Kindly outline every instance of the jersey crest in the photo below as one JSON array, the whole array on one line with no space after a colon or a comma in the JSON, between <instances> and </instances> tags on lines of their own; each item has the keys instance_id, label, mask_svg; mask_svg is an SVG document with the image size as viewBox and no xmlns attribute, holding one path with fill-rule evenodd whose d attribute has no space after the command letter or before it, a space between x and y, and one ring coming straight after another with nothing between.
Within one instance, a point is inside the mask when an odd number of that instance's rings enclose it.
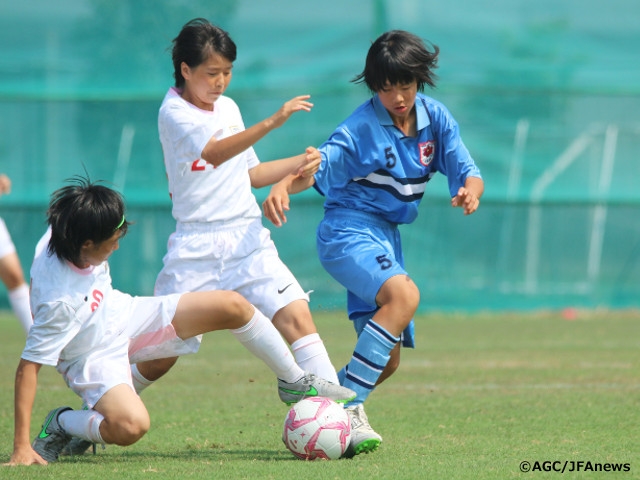
<instances>
[{"instance_id":1,"label":"jersey crest","mask_svg":"<svg viewBox=\"0 0 640 480\"><path fill-rule=\"evenodd\" d=\"M435 150L435 140L430 140L419 144L420 156L420 163L425 167L429 165L433 159Z\"/></svg>"}]
</instances>

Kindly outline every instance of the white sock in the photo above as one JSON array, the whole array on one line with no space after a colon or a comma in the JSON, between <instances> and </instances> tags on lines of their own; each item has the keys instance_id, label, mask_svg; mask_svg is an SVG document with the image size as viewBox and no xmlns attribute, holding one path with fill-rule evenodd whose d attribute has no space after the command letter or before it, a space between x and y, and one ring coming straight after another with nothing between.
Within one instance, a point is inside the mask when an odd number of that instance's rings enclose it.
<instances>
[{"instance_id":1,"label":"white sock","mask_svg":"<svg viewBox=\"0 0 640 480\"><path fill-rule=\"evenodd\" d=\"M277 378L292 384L304 376L304 371L296 363L287 345L279 333L270 320L254 307L254 314L251 320L244 326L231 332L249 351L259 358L276 374Z\"/></svg>"},{"instance_id":2,"label":"white sock","mask_svg":"<svg viewBox=\"0 0 640 480\"><path fill-rule=\"evenodd\" d=\"M70 410L62 413L58 416L58 421L61 427L70 435L75 437L79 437L90 442L104 444L103 440L100 433L100 425L104 419L103 415L94 410Z\"/></svg>"},{"instance_id":3,"label":"white sock","mask_svg":"<svg viewBox=\"0 0 640 480\"><path fill-rule=\"evenodd\" d=\"M136 393L139 395L146 388L154 383L154 381L146 379L138 370L137 364L133 364L131 367L132 382Z\"/></svg>"},{"instance_id":4,"label":"white sock","mask_svg":"<svg viewBox=\"0 0 640 480\"><path fill-rule=\"evenodd\" d=\"M297 363L303 370L311 372L335 384L339 384L339 382L336 371L330 360L328 353L318 332L302 337L290 345Z\"/></svg>"},{"instance_id":5,"label":"white sock","mask_svg":"<svg viewBox=\"0 0 640 480\"><path fill-rule=\"evenodd\" d=\"M26 333L28 333L33 322L33 320L30 308L29 289L26 283L24 283L16 288L8 291L8 297L12 308Z\"/></svg>"}]
</instances>

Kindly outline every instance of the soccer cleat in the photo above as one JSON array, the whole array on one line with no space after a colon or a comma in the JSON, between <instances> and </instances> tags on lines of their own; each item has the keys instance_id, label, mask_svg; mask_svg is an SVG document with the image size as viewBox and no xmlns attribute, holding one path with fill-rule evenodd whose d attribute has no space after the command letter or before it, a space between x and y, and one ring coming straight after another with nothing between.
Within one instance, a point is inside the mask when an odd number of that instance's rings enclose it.
<instances>
[{"instance_id":1,"label":"soccer cleat","mask_svg":"<svg viewBox=\"0 0 640 480\"><path fill-rule=\"evenodd\" d=\"M49 412L43 424L40 432L33 442L32 447L37 453L49 463L57 461L60 453L69 442L72 437L64 431L58 422L58 418L61 413L72 410L70 407L60 407Z\"/></svg>"},{"instance_id":2,"label":"soccer cleat","mask_svg":"<svg viewBox=\"0 0 640 480\"><path fill-rule=\"evenodd\" d=\"M305 371L305 375L301 379L294 383L288 383L278 378L278 389L280 400L289 406L305 398L317 396L330 398L338 403L346 403L356 397L356 393L350 389L330 382L311 373Z\"/></svg>"},{"instance_id":3,"label":"soccer cleat","mask_svg":"<svg viewBox=\"0 0 640 480\"><path fill-rule=\"evenodd\" d=\"M350 419L351 423L351 437L349 445L342 458L351 458L359 454L372 452L376 450L382 442L382 437L371 428L366 415L363 404L359 404L345 408Z\"/></svg>"},{"instance_id":4,"label":"soccer cleat","mask_svg":"<svg viewBox=\"0 0 640 480\"><path fill-rule=\"evenodd\" d=\"M84 455L90 447L92 448L92 452L95 456L96 452L96 444L87 440L83 439L79 437L72 437L71 441L66 445L59 455L66 456Z\"/></svg>"}]
</instances>

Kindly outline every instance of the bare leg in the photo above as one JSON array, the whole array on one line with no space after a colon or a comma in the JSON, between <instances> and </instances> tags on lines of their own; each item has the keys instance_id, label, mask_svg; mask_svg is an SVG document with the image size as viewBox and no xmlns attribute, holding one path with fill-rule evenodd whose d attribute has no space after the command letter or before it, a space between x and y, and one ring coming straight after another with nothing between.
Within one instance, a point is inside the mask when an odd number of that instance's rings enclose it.
<instances>
[{"instance_id":1,"label":"bare leg","mask_svg":"<svg viewBox=\"0 0 640 480\"><path fill-rule=\"evenodd\" d=\"M376 386L379 385L392 375L398 368L400 364L400 355L401 349L399 344L397 344L390 353L390 358L387 364L376 382Z\"/></svg>"},{"instance_id":2,"label":"bare leg","mask_svg":"<svg viewBox=\"0 0 640 480\"><path fill-rule=\"evenodd\" d=\"M164 375L174 366L178 359L178 357L172 357L168 358L165 358L136 363L139 372L143 377L151 382L156 381Z\"/></svg>"},{"instance_id":3,"label":"bare leg","mask_svg":"<svg viewBox=\"0 0 640 480\"><path fill-rule=\"evenodd\" d=\"M100 433L105 443L123 446L131 445L140 439L150 428L150 418L145 406L138 395L127 384L120 384L108 391L95 405L94 409L105 417L100 426Z\"/></svg>"},{"instance_id":4,"label":"bare leg","mask_svg":"<svg viewBox=\"0 0 640 480\"><path fill-rule=\"evenodd\" d=\"M316 327L314 323L306 300L295 300L278 311L273 317L272 322L277 329L288 343L291 344L303 337L310 334L317 333Z\"/></svg>"}]
</instances>

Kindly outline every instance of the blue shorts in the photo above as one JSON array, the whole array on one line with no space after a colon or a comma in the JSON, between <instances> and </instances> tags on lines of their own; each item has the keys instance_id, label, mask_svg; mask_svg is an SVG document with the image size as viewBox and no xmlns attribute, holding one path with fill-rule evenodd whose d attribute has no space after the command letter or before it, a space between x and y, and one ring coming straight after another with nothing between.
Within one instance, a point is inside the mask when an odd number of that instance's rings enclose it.
<instances>
[{"instance_id":1,"label":"blue shorts","mask_svg":"<svg viewBox=\"0 0 640 480\"><path fill-rule=\"evenodd\" d=\"M377 310L376 297L383 284L390 278L397 275L406 275L399 231L396 224L389 223L375 215L351 209L329 209L317 228L317 248L320 262L329 274L347 289L347 305L349 318L355 321L354 326L359 335L361 330L360 323L362 318L369 319ZM403 345L413 347L413 320L403 334Z\"/></svg>"}]
</instances>

